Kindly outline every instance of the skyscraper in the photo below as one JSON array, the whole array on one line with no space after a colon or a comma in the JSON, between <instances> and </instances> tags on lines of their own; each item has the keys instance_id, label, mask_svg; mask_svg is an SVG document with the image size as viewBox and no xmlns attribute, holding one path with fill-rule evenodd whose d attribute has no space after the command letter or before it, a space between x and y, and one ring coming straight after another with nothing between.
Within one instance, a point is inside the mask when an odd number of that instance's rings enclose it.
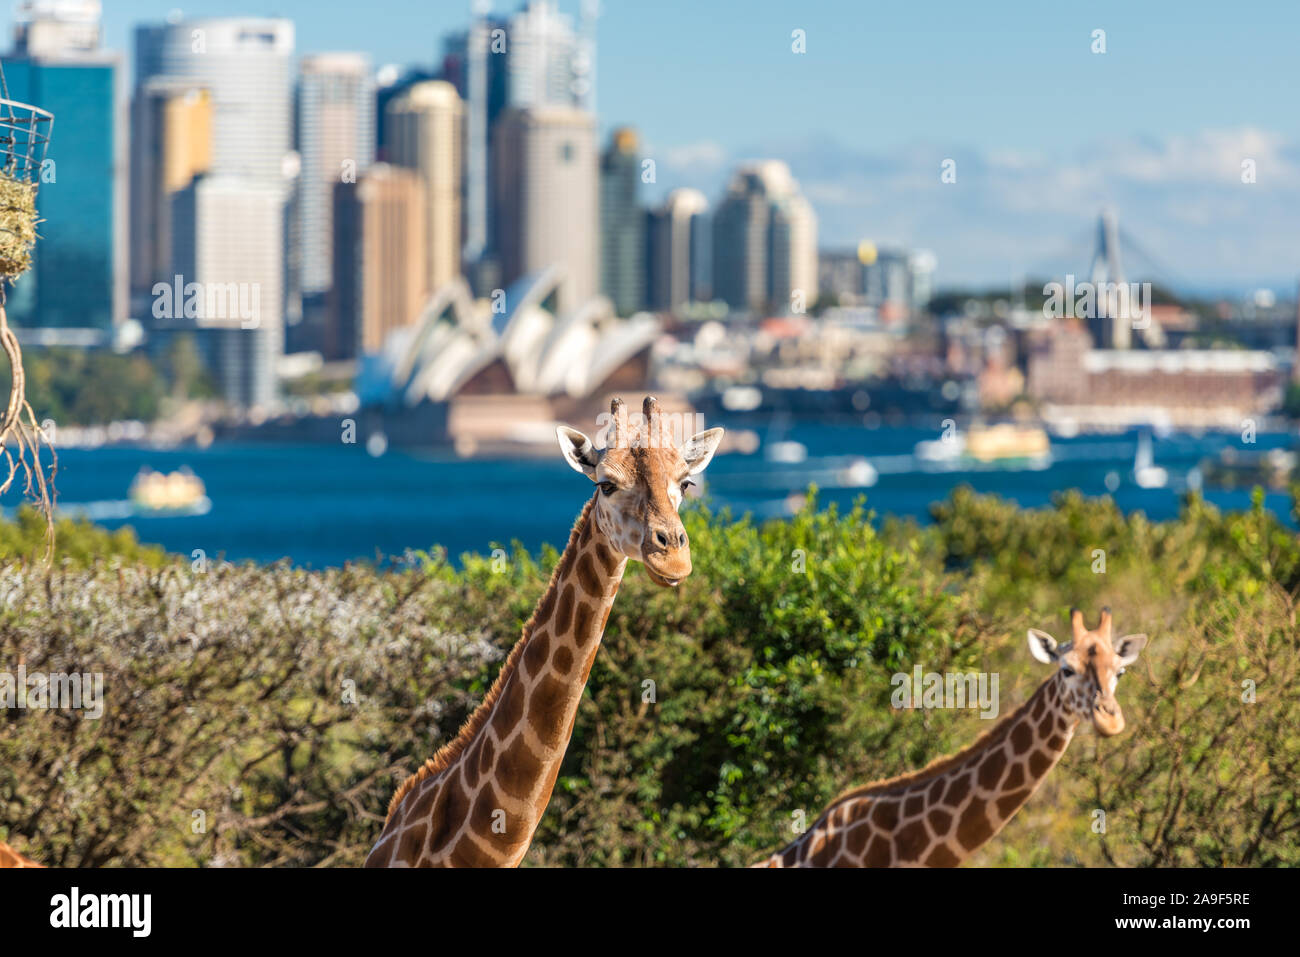
<instances>
[{"instance_id":1,"label":"skyscraper","mask_svg":"<svg viewBox=\"0 0 1300 957\"><path fill-rule=\"evenodd\" d=\"M376 160L387 161L388 157L383 153L387 140L386 120L388 104L406 93L414 86L420 83L443 78L436 72L423 66L411 66L404 69L391 64L382 67L376 72L375 81L376 85L375 104Z\"/></svg>"},{"instance_id":2,"label":"skyscraper","mask_svg":"<svg viewBox=\"0 0 1300 957\"><path fill-rule=\"evenodd\" d=\"M141 302L132 310L144 314L154 284L159 281L171 282L172 230L171 226L172 200L175 193L189 185L194 178L212 168L212 98L207 89L188 80L153 77L138 88L132 104L131 221L131 292Z\"/></svg>"},{"instance_id":3,"label":"skyscraper","mask_svg":"<svg viewBox=\"0 0 1300 957\"><path fill-rule=\"evenodd\" d=\"M294 28L291 20L258 18L220 18L183 21L137 30L137 61L157 64L157 75L192 79L212 91L214 109L213 172L224 175L236 175L264 181L281 182L283 157L291 150L293 133L290 64L294 43Z\"/></svg>"},{"instance_id":4,"label":"skyscraper","mask_svg":"<svg viewBox=\"0 0 1300 957\"><path fill-rule=\"evenodd\" d=\"M733 179L713 216L713 274L714 296L736 310L762 310L768 302L768 246L770 207L762 178L755 172L742 170Z\"/></svg>"},{"instance_id":5,"label":"skyscraper","mask_svg":"<svg viewBox=\"0 0 1300 957\"><path fill-rule=\"evenodd\" d=\"M185 288L194 283L204 297L223 304L194 317L153 308L155 333L162 339L173 330L196 324L201 333L199 341L228 401L237 405L267 405L277 397L277 363L283 352L285 316L297 310L288 300L298 271L287 255L289 238L298 226L291 218L299 172L291 147L293 130L290 67L294 40L293 23L283 19L223 18L173 22L136 29L136 70L150 69L166 79L187 81L208 91L212 106L212 147L210 169L173 197L171 272ZM228 308L236 292L243 309ZM244 316L255 305L256 321ZM141 83L151 78L138 72Z\"/></svg>"},{"instance_id":6,"label":"skyscraper","mask_svg":"<svg viewBox=\"0 0 1300 957\"><path fill-rule=\"evenodd\" d=\"M334 267L336 282L331 294L331 358L351 358L380 351L389 333L416 320L429 292L426 281L425 220L426 197L423 179L417 171L377 163L355 183L339 183L334 186Z\"/></svg>"},{"instance_id":7,"label":"skyscraper","mask_svg":"<svg viewBox=\"0 0 1300 957\"><path fill-rule=\"evenodd\" d=\"M707 201L702 193L692 189L676 189L669 194L663 205L647 214L648 255L647 260L648 306L655 310L678 313L690 302L704 300L706 293L703 272L703 258L708 246L705 225Z\"/></svg>"},{"instance_id":8,"label":"skyscraper","mask_svg":"<svg viewBox=\"0 0 1300 957\"><path fill-rule=\"evenodd\" d=\"M388 105L385 152L391 163L417 171L424 180L425 194L427 286L430 291L435 290L461 275L461 194L463 170L463 146L464 106L454 87L445 81L429 81L416 85Z\"/></svg>"},{"instance_id":9,"label":"skyscraper","mask_svg":"<svg viewBox=\"0 0 1300 957\"><path fill-rule=\"evenodd\" d=\"M814 212L805 198L794 192L775 199L772 205L768 301L775 307L783 306L797 312L805 312L816 300L818 291L817 224Z\"/></svg>"},{"instance_id":10,"label":"skyscraper","mask_svg":"<svg viewBox=\"0 0 1300 957\"><path fill-rule=\"evenodd\" d=\"M45 339L83 341L87 330L103 340L127 314L127 236L124 119L119 113L116 88L121 68L120 56L99 49L99 3L95 0L53 2L46 0L19 5L13 52L3 58L9 96L16 101L34 104L55 114L55 130L41 177L39 200L41 242L33 252L33 268L10 292L7 304L8 318L17 327L42 329Z\"/></svg>"},{"instance_id":11,"label":"skyscraper","mask_svg":"<svg viewBox=\"0 0 1300 957\"><path fill-rule=\"evenodd\" d=\"M153 311L175 329L201 330L200 344L228 403L247 407L272 405L276 398L276 365L283 351L283 310L285 201L282 183L220 174L200 176L173 198L173 267L181 285L181 294L161 288ZM158 308L158 301L169 296L170 309Z\"/></svg>"},{"instance_id":12,"label":"skyscraper","mask_svg":"<svg viewBox=\"0 0 1300 957\"><path fill-rule=\"evenodd\" d=\"M601 194L600 207L602 292L612 301L618 314L627 316L645 307L645 217L638 200L641 171L638 136L630 127L615 130L600 162Z\"/></svg>"},{"instance_id":13,"label":"skyscraper","mask_svg":"<svg viewBox=\"0 0 1300 957\"><path fill-rule=\"evenodd\" d=\"M443 77L455 85L466 106L464 213L464 260L468 267L479 262L490 252L492 242L489 204L491 195L489 149L491 130L506 104L508 89L508 24L506 20L488 16L476 3L469 29L444 37Z\"/></svg>"},{"instance_id":14,"label":"skyscraper","mask_svg":"<svg viewBox=\"0 0 1300 957\"><path fill-rule=\"evenodd\" d=\"M713 294L734 309L758 311L768 308L784 311L801 311L811 306L817 298L817 234L815 214L800 192L787 166L776 160L743 165L737 170L713 218Z\"/></svg>"},{"instance_id":15,"label":"skyscraper","mask_svg":"<svg viewBox=\"0 0 1300 957\"><path fill-rule=\"evenodd\" d=\"M375 92L368 59L364 55L351 53L330 53L303 57L300 63L297 104L297 142L301 163L301 187L298 199L299 235L302 253L302 290L306 297L326 291L332 282L332 236L333 186L340 182L355 182L374 160L374 112Z\"/></svg>"},{"instance_id":16,"label":"skyscraper","mask_svg":"<svg viewBox=\"0 0 1300 957\"><path fill-rule=\"evenodd\" d=\"M508 32L508 107L516 109L567 107L590 111L594 85L590 74L595 55L589 40L575 32L572 18L560 12L553 0L529 0L524 7L510 18Z\"/></svg>"},{"instance_id":17,"label":"skyscraper","mask_svg":"<svg viewBox=\"0 0 1300 957\"><path fill-rule=\"evenodd\" d=\"M539 110L509 110L498 121L493 147L498 246L504 284L558 264L566 275L557 295L559 312L568 311L597 293L599 282L599 181L595 121L590 114L570 108L550 108Z\"/></svg>"}]
</instances>

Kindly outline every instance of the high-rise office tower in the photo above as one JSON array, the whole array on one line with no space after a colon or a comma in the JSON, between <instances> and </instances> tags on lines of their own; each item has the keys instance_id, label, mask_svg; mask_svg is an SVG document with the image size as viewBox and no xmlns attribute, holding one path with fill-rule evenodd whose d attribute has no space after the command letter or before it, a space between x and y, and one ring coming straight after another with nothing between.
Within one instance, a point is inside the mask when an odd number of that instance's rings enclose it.
<instances>
[{"instance_id":1,"label":"high-rise office tower","mask_svg":"<svg viewBox=\"0 0 1300 957\"><path fill-rule=\"evenodd\" d=\"M355 183L338 183L334 188L334 268L336 281L330 295L330 358L345 359L378 352L391 332L416 320L429 292L426 280L425 223L425 182L417 171L380 163L375 165Z\"/></svg>"},{"instance_id":2,"label":"high-rise office tower","mask_svg":"<svg viewBox=\"0 0 1300 957\"><path fill-rule=\"evenodd\" d=\"M816 216L801 194L785 163L777 161L764 161L739 167L713 217L713 294L734 309L756 311L770 308L786 312L809 308L818 297Z\"/></svg>"},{"instance_id":3,"label":"high-rise office tower","mask_svg":"<svg viewBox=\"0 0 1300 957\"><path fill-rule=\"evenodd\" d=\"M131 252L131 291L143 303L148 301L155 282L172 282L172 249L171 208L173 195L190 184L195 177L210 170L212 157L212 98L207 89L188 80L155 77L146 81L136 92L132 105L132 136L130 244ZM147 312L143 304L136 311Z\"/></svg>"},{"instance_id":4,"label":"high-rise office tower","mask_svg":"<svg viewBox=\"0 0 1300 957\"><path fill-rule=\"evenodd\" d=\"M447 35L443 43L443 77L455 85L465 105L464 251L463 258L467 266L480 262L491 250L490 181L489 145L492 127L506 105L508 76L508 21L488 15L485 3L475 2L468 30Z\"/></svg>"},{"instance_id":5,"label":"high-rise office tower","mask_svg":"<svg viewBox=\"0 0 1300 957\"><path fill-rule=\"evenodd\" d=\"M630 127L615 130L600 162L601 196L600 200L602 292L611 300L618 314L627 316L645 307L645 217L638 202L641 168L638 136Z\"/></svg>"},{"instance_id":6,"label":"high-rise office tower","mask_svg":"<svg viewBox=\"0 0 1300 957\"><path fill-rule=\"evenodd\" d=\"M767 288L770 205L761 176L751 170L743 170L734 177L713 216L713 278L714 296L736 310L762 310L768 302Z\"/></svg>"},{"instance_id":7,"label":"high-rise office tower","mask_svg":"<svg viewBox=\"0 0 1300 957\"><path fill-rule=\"evenodd\" d=\"M290 20L262 18L219 18L173 21L136 30L136 68L142 82L151 79L141 68L172 80L184 80L208 90L212 106L212 145L210 169L173 198L172 231L172 273L214 295L233 289L257 305L257 322L230 315L228 309L211 309L198 323L201 345L229 402L239 405L264 405L273 401L277 391L276 366L284 347L284 321L298 310L289 299L300 271L287 255L290 237L298 228L292 216L300 173L292 149L292 97L290 69L295 31ZM160 338L186 324L174 318L156 318L154 330Z\"/></svg>"},{"instance_id":8,"label":"high-rise office tower","mask_svg":"<svg viewBox=\"0 0 1300 957\"><path fill-rule=\"evenodd\" d=\"M567 107L591 111L594 85L591 73L595 50L585 31L581 37L574 29L572 18L560 12L553 0L528 0L524 8L510 17L508 31L508 107L516 109Z\"/></svg>"},{"instance_id":9,"label":"high-rise office tower","mask_svg":"<svg viewBox=\"0 0 1300 957\"><path fill-rule=\"evenodd\" d=\"M402 68L389 63L376 71L375 80L376 87L375 104L376 161L385 161L389 159L384 153L387 136L386 124L388 104L406 93L414 86L420 83L443 78L436 72L424 66L413 66Z\"/></svg>"},{"instance_id":10,"label":"high-rise office tower","mask_svg":"<svg viewBox=\"0 0 1300 957\"><path fill-rule=\"evenodd\" d=\"M392 164L417 171L424 180L425 193L427 282L429 290L435 290L461 275L461 195L463 168L463 146L464 106L454 87L445 81L430 81L418 84L387 105L385 154Z\"/></svg>"},{"instance_id":11,"label":"high-rise office tower","mask_svg":"<svg viewBox=\"0 0 1300 957\"><path fill-rule=\"evenodd\" d=\"M671 191L663 205L647 213L647 297L649 308L678 314L689 302L706 299L704 261L707 250L706 219L707 201L702 193L692 189L679 189Z\"/></svg>"},{"instance_id":12,"label":"high-rise office tower","mask_svg":"<svg viewBox=\"0 0 1300 957\"><path fill-rule=\"evenodd\" d=\"M178 329L198 328L202 334L200 342L227 401L240 406L267 406L276 400L276 365L283 352L283 284L285 280L283 250L286 208L283 183L220 174L200 176L173 197L173 267L182 287L178 296L174 288L164 294L170 296L171 315L160 315Z\"/></svg>"},{"instance_id":13,"label":"high-rise office tower","mask_svg":"<svg viewBox=\"0 0 1300 957\"><path fill-rule=\"evenodd\" d=\"M818 288L817 221L811 206L803 196L791 193L776 200L772 205L770 251L769 302L778 309L783 305L788 309L802 313L812 306L817 297Z\"/></svg>"},{"instance_id":14,"label":"high-rise office tower","mask_svg":"<svg viewBox=\"0 0 1300 957\"><path fill-rule=\"evenodd\" d=\"M30 55L63 56L98 52L101 42L101 0L20 0L15 6L15 37L18 45Z\"/></svg>"},{"instance_id":15,"label":"high-rise office tower","mask_svg":"<svg viewBox=\"0 0 1300 957\"><path fill-rule=\"evenodd\" d=\"M332 283L333 185L342 182L355 182L374 160L374 90L369 60L364 55L351 53L329 53L307 56L300 61L297 97L297 143L301 164L301 183L298 199L299 238L302 257L301 291L308 296L326 291Z\"/></svg>"},{"instance_id":16,"label":"high-rise office tower","mask_svg":"<svg viewBox=\"0 0 1300 957\"><path fill-rule=\"evenodd\" d=\"M214 108L213 173L281 182L283 157L292 149L292 104L290 66L294 43L294 27L289 20L257 18L217 18L182 21L137 29L136 61L157 64L157 75L191 79L211 90Z\"/></svg>"},{"instance_id":17,"label":"high-rise office tower","mask_svg":"<svg viewBox=\"0 0 1300 957\"><path fill-rule=\"evenodd\" d=\"M594 116L568 107L538 110L508 110L498 122L493 147L498 246L503 280L506 284L558 264L564 271L564 280L557 295L559 312L570 310L597 293L599 282L599 179Z\"/></svg>"},{"instance_id":18,"label":"high-rise office tower","mask_svg":"<svg viewBox=\"0 0 1300 957\"><path fill-rule=\"evenodd\" d=\"M124 118L119 112L116 87L122 67L119 55L100 49L99 0L32 0L18 5L13 51L2 58L10 99L39 106L55 115L54 133L41 175L39 202L41 241L33 252L32 271L11 289L6 307L11 323L25 330L39 328L47 341L105 340L127 313L127 233Z\"/></svg>"}]
</instances>

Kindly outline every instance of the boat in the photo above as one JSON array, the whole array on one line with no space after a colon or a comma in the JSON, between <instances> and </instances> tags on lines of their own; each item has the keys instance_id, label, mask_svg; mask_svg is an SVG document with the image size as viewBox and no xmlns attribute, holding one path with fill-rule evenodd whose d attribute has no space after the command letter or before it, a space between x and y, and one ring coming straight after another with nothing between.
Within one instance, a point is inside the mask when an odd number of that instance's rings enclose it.
<instances>
[{"instance_id":1,"label":"boat","mask_svg":"<svg viewBox=\"0 0 1300 957\"><path fill-rule=\"evenodd\" d=\"M1133 471L1133 477L1136 484L1140 487L1146 489L1153 489L1164 488L1168 483L1168 470L1154 464L1152 441L1150 432L1143 431L1139 436Z\"/></svg>"},{"instance_id":2,"label":"boat","mask_svg":"<svg viewBox=\"0 0 1300 957\"><path fill-rule=\"evenodd\" d=\"M957 467L983 465L995 465L1014 468L1041 468L1051 463L1051 446L1047 433L1040 427L1019 425L1012 423L1001 423L993 425L974 425L964 435L958 430L940 439L918 443L913 452L919 460Z\"/></svg>"},{"instance_id":3,"label":"boat","mask_svg":"<svg viewBox=\"0 0 1300 957\"><path fill-rule=\"evenodd\" d=\"M152 515L204 514L210 509L211 503L206 494L204 483L189 469L184 467L170 473L163 473L144 466L137 474L132 481L129 491L129 498L137 514Z\"/></svg>"}]
</instances>

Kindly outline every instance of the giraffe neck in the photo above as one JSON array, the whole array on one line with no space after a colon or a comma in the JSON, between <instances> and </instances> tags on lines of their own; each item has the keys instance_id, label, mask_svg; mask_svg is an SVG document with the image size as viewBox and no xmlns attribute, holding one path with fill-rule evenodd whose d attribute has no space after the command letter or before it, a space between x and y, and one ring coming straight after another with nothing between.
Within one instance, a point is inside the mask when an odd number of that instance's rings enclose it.
<instances>
[{"instance_id":1,"label":"giraffe neck","mask_svg":"<svg viewBox=\"0 0 1300 957\"><path fill-rule=\"evenodd\" d=\"M366 866L515 866L522 860L551 795L575 723L577 711L626 564L597 522L594 495L580 515L545 593L488 694L454 741L441 750L394 794L383 835L367 859Z\"/></svg>"},{"instance_id":2,"label":"giraffe neck","mask_svg":"<svg viewBox=\"0 0 1300 957\"><path fill-rule=\"evenodd\" d=\"M42 868L40 864L26 857L15 850L5 842L0 841L0 868Z\"/></svg>"},{"instance_id":3,"label":"giraffe neck","mask_svg":"<svg viewBox=\"0 0 1300 957\"><path fill-rule=\"evenodd\" d=\"M1079 719L1067 707L1063 678L1058 671L1044 681L1027 702L967 748L914 773L851 790L835 800L813 826L796 841L755 866L955 866L995 835L1029 798L1066 751Z\"/></svg>"}]
</instances>

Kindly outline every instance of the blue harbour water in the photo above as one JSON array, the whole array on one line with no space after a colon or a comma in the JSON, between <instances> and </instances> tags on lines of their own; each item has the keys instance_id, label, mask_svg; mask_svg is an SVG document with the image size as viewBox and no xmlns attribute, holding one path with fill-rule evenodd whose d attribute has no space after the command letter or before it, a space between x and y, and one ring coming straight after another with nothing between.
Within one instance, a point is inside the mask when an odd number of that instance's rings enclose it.
<instances>
[{"instance_id":1,"label":"blue harbour water","mask_svg":"<svg viewBox=\"0 0 1300 957\"><path fill-rule=\"evenodd\" d=\"M269 562L285 558L305 567L336 566L353 559L382 559L441 544L453 557L469 551L482 553L517 540L534 552L544 542L561 544L592 487L556 455L532 460L463 460L391 450L376 459L360 445L217 444L206 449L157 450L116 447L60 451L57 482L60 508L111 528L132 525L141 539L187 555L200 548L209 556ZM792 464L769 461L762 446L754 453L721 455L709 466L702 484L715 505L764 518L786 515L811 482L820 486L820 501L850 503L862 494L875 512L927 520L929 505L962 484L1006 497L1026 507L1047 505L1058 490L1076 488L1091 496L1108 495L1108 476L1119 507L1160 520L1176 515L1189 471L1227 445L1254 450L1289 446L1289 435L1261 434L1254 446L1243 446L1240 435L1219 433L1155 436L1153 459L1170 473L1167 488L1141 489L1131 476L1139 433L1052 439L1053 463L1039 470L979 469L927 470L911 456L916 443L938 437L934 429L797 424L783 430L780 440L800 442L807 450L806 460ZM188 465L204 480L212 508L203 515L148 517L133 514L126 493L133 477L143 465L165 472ZM1249 507L1251 491L1205 488L1206 498L1225 509ZM873 488L855 486L849 464L861 456L880 473ZM1286 493L1269 493L1265 504L1286 519L1291 503Z\"/></svg>"}]
</instances>

